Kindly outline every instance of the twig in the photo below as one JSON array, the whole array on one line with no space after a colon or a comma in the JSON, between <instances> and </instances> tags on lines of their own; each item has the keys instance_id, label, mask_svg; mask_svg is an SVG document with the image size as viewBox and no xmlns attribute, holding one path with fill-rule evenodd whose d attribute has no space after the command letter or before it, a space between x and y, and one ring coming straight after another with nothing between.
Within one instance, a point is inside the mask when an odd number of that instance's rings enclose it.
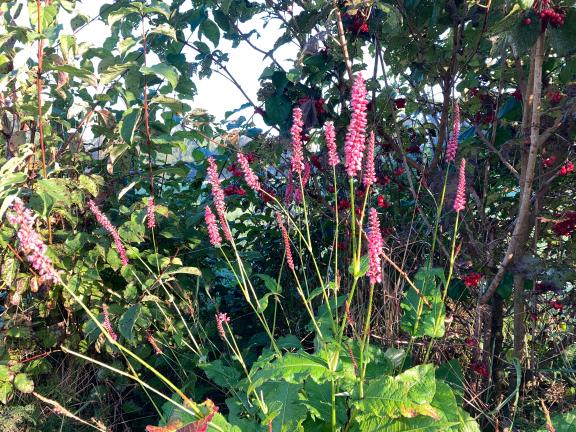
<instances>
[{"instance_id":1,"label":"twig","mask_svg":"<svg viewBox=\"0 0 576 432\"><path fill-rule=\"evenodd\" d=\"M56 401L48 398L41 395L36 392L31 393L37 398L43 402L51 406L53 410L56 414L62 415L69 418L102 432L106 432L109 430L102 425L97 423L92 423L85 420L75 415L68 410Z\"/></svg>"},{"instance_id":2,"label":"twig","mask_svg":"<svg viewBox=\"0 0 576 432\"><path fill-rule=\"evenodd\" d=\"M349 79L352 83L353 79L352 64L349 55L346 38L345 37L344 30L341 13L339 9L338 0L333 0L334 11L336 18L337 25L340 45L342 50Z\"/></svg>"}]
</instances>

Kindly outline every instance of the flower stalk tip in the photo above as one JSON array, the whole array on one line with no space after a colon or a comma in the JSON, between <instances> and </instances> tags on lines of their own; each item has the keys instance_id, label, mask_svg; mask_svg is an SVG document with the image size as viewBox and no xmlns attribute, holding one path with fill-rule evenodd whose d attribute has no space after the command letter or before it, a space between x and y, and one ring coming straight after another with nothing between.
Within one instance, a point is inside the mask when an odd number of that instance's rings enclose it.
<instances>
[{"instance_id":1,"label":"flower stalk tip","mask_svg":"<svg viewBox=\"0 0 576 432\"><path fill-rule=\"evenodd\" d=\"M126 252L119 234L117 229L112 224L108 218L102 213L93 200L89 200L87 205L96 218L99 224L109 233L113 240L116 248L121 260L123 266L128 265L128 260Z\"/></svg>"},{"instance_id":2,"label":"flower stalk tip","mask_svg":"<svg viewBox=\"0 0 576 432\"><path fill-rule=\"evenodd\" d=\"M459 212L465 209L466 203L466 183L465 172L466 160L463 158L461 161L458 180L458 184L456 194L456 196L453 207L456 212Z\"/></svg>"}]
</instances>

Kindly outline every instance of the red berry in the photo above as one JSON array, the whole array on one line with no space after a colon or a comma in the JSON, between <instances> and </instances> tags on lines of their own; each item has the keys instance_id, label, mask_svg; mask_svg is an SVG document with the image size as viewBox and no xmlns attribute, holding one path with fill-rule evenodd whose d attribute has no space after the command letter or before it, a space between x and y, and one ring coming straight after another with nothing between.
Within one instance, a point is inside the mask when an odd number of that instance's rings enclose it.
<instances>
[{"instance_id":1,"label":"red berry","mask_svg":"<svg viewBox=\"0 0 576 432\"><path fill-rule=\"evenodd\" d=\"M524 17L523 23L528 26L528 24L529 26L532 22L531 18L527 17L525 19Z\"/></svg>"}]
</instances>

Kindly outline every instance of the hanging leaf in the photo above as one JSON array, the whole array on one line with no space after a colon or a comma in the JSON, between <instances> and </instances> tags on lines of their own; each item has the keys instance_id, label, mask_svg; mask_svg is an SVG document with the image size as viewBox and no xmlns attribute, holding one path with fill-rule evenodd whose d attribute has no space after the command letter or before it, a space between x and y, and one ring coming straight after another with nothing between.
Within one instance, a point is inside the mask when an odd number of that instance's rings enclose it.
<instances>
[{"instance_id":1,"label":"hanging leaf","mask_svg":"<svg viewBox=\"0 0 576 432\"><path fill-rule=\"evenodd\" d=\"M173 66L166 64L161 63L161 64L154 65L149 67L147 66L143 66L140 68L140 72L145 75L155 75L167 80L173 89L177 86L179 77L179 71Z\"/></svg>"},{"instance_id":2,"label":"hanging leaf","mask_svg":"<svg viewBox=\"0 0 576 432\"><path fill-rule=\"evenodd\" d=\"M141 304L136 304L128 309L126 312L124 312L118 322L118 329L122 336L127 340L131 340L133 336L133 332L135 324L140 314L141 310Z\"/></svg>"}]
</instances>

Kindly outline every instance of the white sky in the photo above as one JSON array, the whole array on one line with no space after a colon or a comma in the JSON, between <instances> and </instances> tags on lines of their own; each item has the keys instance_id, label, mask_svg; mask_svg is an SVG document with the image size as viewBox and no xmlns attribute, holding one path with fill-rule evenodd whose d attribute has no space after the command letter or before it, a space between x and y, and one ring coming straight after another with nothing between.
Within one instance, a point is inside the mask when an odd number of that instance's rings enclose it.
<instances>
[{"instance_id":1,"label":"white sky","mask_svg":"<svg viewBox=\"0 0 576 432\"><path fill-rule=\"evenodd\" d=\"M257 92L259 88L258 78L265 67L270 64L270 59L263 59L263 55L253 50L246 42L242 42L238 47L233 49L231 42L221 37L218 48L229 55L229 61L226 66L253 101L257 103ZM247 101L233 84L217 73L213 73L209 79L194 79L198 93L192 104L193 108L203 108L219 120L223 119L225 112L237 108ZM266 51L271 48L282 32L276 23L271 23L264 30L259 20L255 19L240 25L240 29L246 34L255 28L262 36L258 39L253 35L250 39L254 45ZM87 42L100 47L104 40L109 34L106 24L100 20L96 20L79 31L76 35L78 42ZM286 45L275 52L275 58L289 70L293 60L297 54L297 47ZM77 4L78 10L90 17L97 16L102 5L111 1L99 0L86 0ZM263 125L260 116L255 116L255 120L259 127ZM247 109L239 115L251 116L252 111ZM70 33L70 27L65 24L65 32ZM189 40L196 41L197 33ZM207 44L212 48L212 43L204 39ZM258 27L247 27L247 24L252 25Z\"/></svg>"}]
</instances>

